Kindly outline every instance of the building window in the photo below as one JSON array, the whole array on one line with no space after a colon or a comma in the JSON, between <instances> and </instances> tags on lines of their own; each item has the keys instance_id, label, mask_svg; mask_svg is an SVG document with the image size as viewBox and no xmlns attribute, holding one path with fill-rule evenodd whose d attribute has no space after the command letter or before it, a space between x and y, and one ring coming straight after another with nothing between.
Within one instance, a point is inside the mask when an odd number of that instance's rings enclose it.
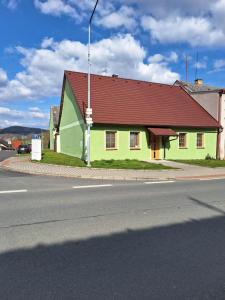
<instances>
[{"instance_id":1,"label":"building window","mask_svg":"<svg viewBox=\"0 0 225 300\"><path fill-rule=\"evenodd\" d=\"M130 132L130 149L140 149L140 132Z\"/></svg>"},{"instance_id":2,"label":"building window","mask_svg":"<svg viewBox=\"0 0 225 300\"><path fill-rule=\"evenodd\" d=\"M204 134L202 133L197 133L197 148L203 148L204 146Z\"/></svg>"},{"instance_id":3,"label":"building window","mask_svg":"<svg viewBox=\"0 0 225 300\"><path fill-rule=\"evenodd\" d=\"M116 131L106 131L106 149L116 149Z\"/></svg>"},{"instance_id":4,"label":"building window","mask_svg":"<svg viewBox=\"0 0 225 300\"><path fill-rule=\"evenodd\" d=\"M179 148L186 148L187 147L186 138L187 134L185 133L179 133Z\"/></svg>"}]
</instances>

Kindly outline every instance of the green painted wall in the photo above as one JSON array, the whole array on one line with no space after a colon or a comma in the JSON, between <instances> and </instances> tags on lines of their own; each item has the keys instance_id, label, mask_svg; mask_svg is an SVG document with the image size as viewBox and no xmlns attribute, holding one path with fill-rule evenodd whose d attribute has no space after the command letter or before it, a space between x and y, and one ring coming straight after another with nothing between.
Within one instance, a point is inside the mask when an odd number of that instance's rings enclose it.
<instances>
[{"instance_id":1,"label":"green painted wall","mask_svg":"<svg viewBox=\"0 0 225 300\"><path fill-rule=\"evenodd\" d=\"M59 131L60 133L60 145L61 151L59 152L69 155L77 157L82 159L84 158L85 132L85 126L79 109L69 85L67 81L65 86L63 107Z\"/></svg>"},{"instance_id":2,"label":"green painted wall","mask_svg":"<svg viewBox=\"0 0 225 300\"><path fill-rule=\"evenodd\" d=\"M51 110L50 111L50 118L49 125L50 141L50 149L53 150L54 150L54 131L53 133L54 127L53 122L53 118Z\"/></svg>"},{"instance_id":3,"label":"green painted wall","mask_svg":"<svg viewBox=\"0 0 225 300\"><path fill-rule=\"evenodd\" d=\"M91 160L110 159L131 159L146 160L150 159L150 150L148 144L148 133L144 127L132 127L110 126L98 126L94 125L91 129ZM105 143L105 130L117 130L117 150L106 150ZM130 131L141 131L140 141L141 145L141 150L130 150L129 145Z\"/></svg>"},{"instance_id":4,"label":"green painted wall","mask_svg":"<svg viewBox=\"0 0 225 300\"><path fill-rule=\"evenodd\" d=\"M147 160L151 159L151 152L149 144L149 134L145 127L134 127L112 126L96 126L94 125L91 129L91 160L110 159L132 159ZM187 132L187 149L179 149L179 143L178 139L169 142L166 146L166 159L204 159L208 153L211 157L216 157L216 148L217 134L216 130L204 129L205 130L187 129L175 129L176 132ZM117 150L106 150L105 143L105 131L112 130L117 131ZM130 150L129 145L129 135L130 131L141 131L141 150ZM197 132L204 132L204 149L197 149L196 144ZM160 157L162 160L164 157L164 150L161 142ZM171 140L175 137L170 137Z\"/></svg>"},{"instance_id":5,"label":"green painted wall","mask_svg":"<svg viewBox=\"0 0 225 300\"><path fill-rule=\"evenodd\" d=\"M166 159L204 159L207 155L208 154L213 157L216 158L217 133L215 129L203 129L205 130L197 129L176 129L176 133L183 132L187 133L187 148L185 149L180 149L179 147L179 143L178 139L175 140L167 144L166 151ZM196 147L197 133L197 132L204 133L204 147L203 149L199 149ZM163 159L163 150L161 150L161 156ZM172 137L169 138L172 139Z\"/></svg>"}]
</instances>

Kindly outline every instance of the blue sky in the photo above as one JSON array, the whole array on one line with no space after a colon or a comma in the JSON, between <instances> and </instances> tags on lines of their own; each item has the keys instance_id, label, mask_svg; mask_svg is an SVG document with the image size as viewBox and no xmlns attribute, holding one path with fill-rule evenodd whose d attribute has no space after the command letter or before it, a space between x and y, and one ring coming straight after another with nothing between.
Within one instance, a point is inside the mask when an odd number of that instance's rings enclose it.
<instances>
[{"instance_id":1,"label":"blue sky","mask_svg":"<svg viewBox=\"0 0 225 300\"><path fill-rule=\"evenodd\" d=\"M185 79L185 55L189 56L189 81L194 81L197 62L197 75L209 84L224 87L225 54L225 0L106 0L99 0L99 5L95 14L92 35L92 69L94 73L109 75L115 73L122 77L126 77L165 83L172 83L177 79ZM88 19L96 0L0 0L0 113L1 127L13 125L23 125L47 128L48 122L50 105L58 105L60 101L60 95L64 68L87 72L87 29ZM195 60L198 52L198 61Z\"/></svg>"}]
</instances>

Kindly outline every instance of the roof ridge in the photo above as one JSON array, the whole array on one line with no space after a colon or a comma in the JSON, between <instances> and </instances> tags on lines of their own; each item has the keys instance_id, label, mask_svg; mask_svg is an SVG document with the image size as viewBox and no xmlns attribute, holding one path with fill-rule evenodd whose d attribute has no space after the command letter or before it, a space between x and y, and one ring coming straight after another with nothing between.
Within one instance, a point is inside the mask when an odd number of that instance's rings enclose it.
<instances>
[{"instance_id":1,"label":"roof ridge","mask_svg":"<svg viewBox=\"0 0 225 300\"><path fill-rule=\"evenodd\" d=\"M95 76L102 77L106 79L121 80L126 80L138 82L142 82L148 84L152 84L168 86L172 88L173 87L177 88L180 87L173 84L162 83L158 82L146 81L148 80L135 79L123 77L113 77L109 75L104 75L93 73L91 73L91 76ZM88 75L88 73L75 71L65 70L65 74L68 73L73 73L77 74Z\"/></svg>"}]
</instances>

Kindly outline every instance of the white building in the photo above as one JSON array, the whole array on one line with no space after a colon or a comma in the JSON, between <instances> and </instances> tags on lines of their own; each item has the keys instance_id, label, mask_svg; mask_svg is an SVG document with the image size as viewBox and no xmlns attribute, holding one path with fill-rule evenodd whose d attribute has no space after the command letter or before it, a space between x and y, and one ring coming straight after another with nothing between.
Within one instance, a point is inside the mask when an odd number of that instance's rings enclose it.
<instances>
[{"instance_id":1,"label":"white building","mask_svg":"<svg viewBox=\"0 0 225 300\"><path fill-rule=\"evenodd\" d=\"M202 79L195 79L195 83L191 83L177 80L174 85L178 85L185 89L199 104L219 122L222 128L219 130L218 137L217 158L221 159L225 159L225 89L212 86L204 84Z\"/></svg>"}]
</instances>

